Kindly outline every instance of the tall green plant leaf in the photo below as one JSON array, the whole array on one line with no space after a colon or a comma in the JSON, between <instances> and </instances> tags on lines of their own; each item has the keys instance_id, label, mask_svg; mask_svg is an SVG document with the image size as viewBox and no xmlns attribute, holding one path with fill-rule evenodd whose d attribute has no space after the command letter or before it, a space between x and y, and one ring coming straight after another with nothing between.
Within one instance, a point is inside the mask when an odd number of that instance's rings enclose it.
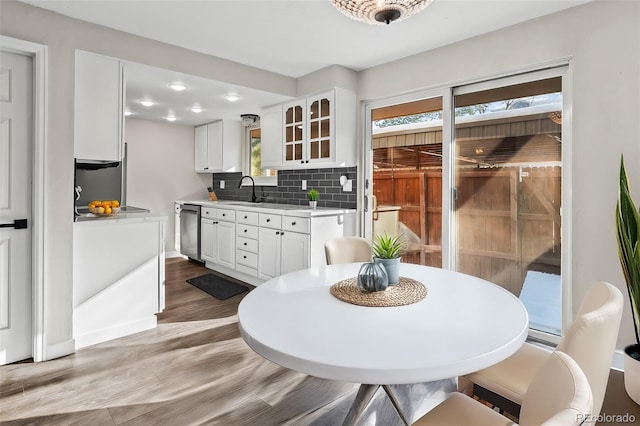
<instances>
[{"instance_id":1,"label":"tall green plant leaf","mask_svg":"<svg viewBox=\"0 0 640 426\"><path fill-rule=\"evenodd\" d=\"M616 222L619 257L627 285L628 292L632 309L632 313L637 344L640 344L640 337L639 333L640 323L640 245L638 238L640 235L640 212L633 201L630 193L628 177L624 165L624 161L621 157L618 198L616 209Z\"/></svg>"}]
</instances>

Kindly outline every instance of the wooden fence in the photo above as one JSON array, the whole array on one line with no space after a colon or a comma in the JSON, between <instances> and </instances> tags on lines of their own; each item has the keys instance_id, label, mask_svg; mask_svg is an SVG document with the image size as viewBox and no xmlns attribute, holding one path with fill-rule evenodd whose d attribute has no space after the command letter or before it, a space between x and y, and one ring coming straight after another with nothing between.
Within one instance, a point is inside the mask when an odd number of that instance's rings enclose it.
<instances>
[{"instance_id":1,"label":"wooden fence","mask_svg":"<svg viewBox=\"0 0 640 426\"><path fill-rule=\"evenodd\" d=\"M527 270L532 269L560 274L560 229L561 167L504 167L491 169L477 168L459 169L457 174L456 229L458 252L458 270L497 283L519 296ZM430 170L374 172L373 190L379 205L392 205L401 207L398 219L420 237L419 247L415 247L404 257L403 261L441 267L442 263L441 253L442 205L442 179L440 171Z\"/></svg>"}]
</instances>

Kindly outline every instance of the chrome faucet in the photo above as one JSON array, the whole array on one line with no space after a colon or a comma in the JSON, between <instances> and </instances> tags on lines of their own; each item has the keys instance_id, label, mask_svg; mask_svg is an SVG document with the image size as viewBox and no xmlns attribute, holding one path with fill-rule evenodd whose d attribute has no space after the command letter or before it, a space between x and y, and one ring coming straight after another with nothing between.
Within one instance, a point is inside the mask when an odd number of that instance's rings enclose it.
<instances>
[{"instance_id":1,"label":"chrome faucet","mask_svg":"<svg viewBox=\"0 0 640 426\"><path fill-rule=\"evenodd\" d=\"M246 178L247 178L251 179L252 185L252 195L251 202L256 203L257 201L257 197L255 193L255 182L253 178L251 176L245 175L246 176L242 176L238 185L238 188L241 188L243 180Z\"/></svg>"}]
</instances>

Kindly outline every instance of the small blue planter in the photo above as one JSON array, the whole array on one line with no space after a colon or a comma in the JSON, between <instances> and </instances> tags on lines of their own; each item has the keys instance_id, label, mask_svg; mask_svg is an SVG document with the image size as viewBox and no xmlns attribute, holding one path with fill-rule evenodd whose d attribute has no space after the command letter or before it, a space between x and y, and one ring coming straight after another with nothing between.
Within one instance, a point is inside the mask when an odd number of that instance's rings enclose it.
<instances>
[{"instance_id":1,"label":"small blue planter","mask_svg":"<svg viewBox=\"0 0 640 426\"><path fill-rule=\"evenodd\" d=\"M374 257L373 259L375 263L381 264L384 268L386 272L388 277L389 285L394 285L399 282L400 258L386 259Z\"/></svg>"}]
</instances>

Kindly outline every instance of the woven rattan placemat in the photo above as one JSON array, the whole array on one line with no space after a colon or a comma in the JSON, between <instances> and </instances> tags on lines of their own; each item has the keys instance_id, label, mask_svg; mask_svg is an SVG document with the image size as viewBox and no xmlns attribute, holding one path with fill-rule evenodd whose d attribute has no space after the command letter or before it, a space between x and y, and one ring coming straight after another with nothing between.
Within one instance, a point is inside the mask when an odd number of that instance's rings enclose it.
<instances>
[{"instance_id":1,"label":"woven rattan placemat","mask_svg":"<svg viewBox=\"0 0 640 426\"><path fill-rule=\"evenodd\" d=\"M427 294L427 289L423 284L413 279L405 277L400 277L398 284L389 286L386 290L375 292L363 292L357 285L357 278L353 277L338 282L332 285L330 289L331 294L342 301L356 305L374 307L386 307L407 305L415 303L425 298Z\"/></svg>"}]
</instances>

